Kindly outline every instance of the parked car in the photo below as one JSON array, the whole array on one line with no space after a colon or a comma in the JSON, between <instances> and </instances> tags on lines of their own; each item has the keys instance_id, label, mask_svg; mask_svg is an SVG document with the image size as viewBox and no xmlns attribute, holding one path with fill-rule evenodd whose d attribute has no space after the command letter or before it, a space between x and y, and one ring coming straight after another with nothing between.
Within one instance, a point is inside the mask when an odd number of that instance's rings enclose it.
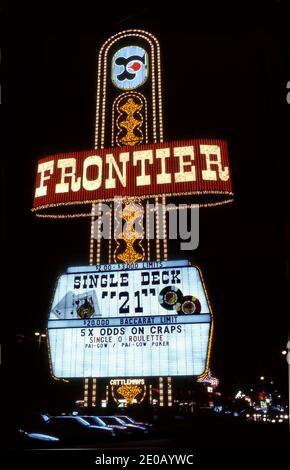
<instances>
[{"instance_id":1,"label":"parked car","mask_svg":"<svg viewBox=\"0 0 290 470\"><path fill-rule=\"evenodd\" d=\"M79 416L57 416L51 418L45 425L47 432L59 438L62 443L70 444L74 444L95 443L112 440L116 435L113 429L101 426L89 424L86 420Z\"/></svg>"},{"instance_id":2,"label":"parked car","mask_svg":"<svg viewBox=\"0 0 290 470\"><path fill-rule=\"evenodd\" d=\"M111 429L115 432L117 437L122 438L128 438L132 436L132 431L128 429L125 425L123 425L118 422L108 419L106 419L110 417L96 416L88 416L84 417L81 418L83 418L89 422L94 425L100 426Z\"/></svg>"},{"instance_id":3,"label":"parked car","mask_svg":"<svg viewBox=\"0 0 290 470\"><path fill-rule=\"evenodd\" d=\"M99 417L90 415L81 415L80 417L84 420L88 422L90 426L96 427L100 427L102 429L113 431L113 432L117 437L117 430L116 430L111 427L106 425Z\"/></svg>"},{"instance_id":4,"label":"parked car","mask_svg":"<svg viewBox=\"0 0 290 470\"><path fill-rule=\"evenodd\" d=\"M16 447L24 448L29 447L27 448L44 447L51 447L59 444L59 439L58 437L47 434L32 432L28 432L22 429L18 429L16 435Z\"/></svg>"},{"instance_id":5,"label":"parked car","mask_svg":"<svg viewBox=\"0 0 290 470\"><path fill-rule=\"evenodd\" d=\"M16 428L19 430L23 430L27 432L31 432L30 431L35 433L40 432L40 433L43 431L45 424L49 421L50 417L48 414L40 412L26 412L28 413L23 413L16 416Z\"/></svg>"},{"instance_id":6,"label":"parked car","mask_svg":"<svg viewBox=\"0 0 290 470\"><path fill-rule=\"evenodd\" d=\"M102 416L101 418L108 426L112 426L116 425L123 426L133 433L131 434L135 436L134 437L140 436L144 436L148 434L148 430L146 427L133 424L129 424L119 417L115 416Z\"/></svg>"},{"instance_id":7,"label":"parked car","mask_svg":"<svg viewBox=\"0 0 290 470\"><path fill-rule=\"evenodd\" d=\"M147 431L153 430L153 424L137 421L130 417L126 415L116 415L117 418L119 418L127 424L131 425L135 425L143 427L144 427L149 430Z\"/></svg>"}]
</instances>

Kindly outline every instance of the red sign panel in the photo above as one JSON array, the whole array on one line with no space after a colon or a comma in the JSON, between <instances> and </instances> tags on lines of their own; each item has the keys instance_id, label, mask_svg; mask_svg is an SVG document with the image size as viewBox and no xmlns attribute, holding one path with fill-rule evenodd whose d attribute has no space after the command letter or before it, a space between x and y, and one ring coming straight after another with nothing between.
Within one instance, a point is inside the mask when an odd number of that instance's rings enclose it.
<instances>
[{"instance_id":1,"label":"red sign panel","mask_svg":"<svg viewBox=\"0 0 290 470\"><path fill-rule=\"evenodd\" d=\"M221 140L202 139L192 140L167 142L155 144L141 145L133 148L129 146L65 153L47 156L38 162L33 210L50 213L52 208L64 206L73 208L74 205L86 204L96 201L109 201L118 196L125 196L138 197L146 199L162 195L174 196L183 195L207 195L208 206L212 204L209 195L233 195L232 190L226 142ZM192 197L190 202L197 202Z\"/></svg>"}]
</instances>

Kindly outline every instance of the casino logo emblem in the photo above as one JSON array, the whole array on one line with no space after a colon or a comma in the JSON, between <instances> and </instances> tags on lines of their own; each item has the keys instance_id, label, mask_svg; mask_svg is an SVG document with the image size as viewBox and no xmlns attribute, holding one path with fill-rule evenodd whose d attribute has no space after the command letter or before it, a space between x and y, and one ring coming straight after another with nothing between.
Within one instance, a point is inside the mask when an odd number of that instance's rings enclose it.
<instances>
[{"instance_id":1,"label":"casino logo emblem","mask_svg":"<svg viewBox=\"0 0 290 470\"><path fill-rule=\"evenodd\" d=\"M196 297L192 296L184 296L182 302L177 306L177 310L179 314L190 315L195 314L199 314L201 311L201 306L200 302Z\"/></svg>"},{"instance_id":2,"label":"casino logo emblem","mask_svg":"<svg viewBox=\"0 0 290 470\"><path fill-rule=\"evenodd\" d=\"M117 88L128 90L136 89L146 81L148 77L148 56L146 52L143 48L136 46L128 46L120 49L114 54L112 61L112 81Z\"/></svg>"},{"instance_id":3,"label":"casino logo emblem","mask_svg":"<svg viewBox=\"0 0 290 470\"><path fill-rule=\"evenodd\" d=\"M174 286L167 286L160 291L159 297L158 299L161 306L167 310L176 310L178 305L180 305L183 299L183 295L181 291L181 290Z\"/></svg>"}]
</instances>

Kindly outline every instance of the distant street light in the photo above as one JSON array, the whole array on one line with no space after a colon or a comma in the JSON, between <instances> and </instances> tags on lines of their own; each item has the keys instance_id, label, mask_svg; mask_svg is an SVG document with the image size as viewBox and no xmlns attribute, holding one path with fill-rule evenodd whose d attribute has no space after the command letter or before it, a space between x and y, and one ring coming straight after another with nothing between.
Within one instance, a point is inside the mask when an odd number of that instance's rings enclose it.
<instances>
[{"instance_id":1,"label":"distant street light","mask_svg":"<svg viewBox=\"0 0 290 470\"><path fill-rule=\"evenodd\" d=\"M283 355L287 355L287 350L282 350L281 354Z\"/></svg>"},{"instance_id":2,"label":"distant street light","mask_svg":"<svg viewBox=\"0 0 290 470\"><path fill-rule=\"evenodd\" d=\"M261 376L260 379L261 380L263 381L265 378L264 376Z\"/></svg>"},{"instance_id":3,"label":"distant street light","mask_svg":"<svg viewBox=\"0 0 290 470\"><path fill-rule=\"evenodd\" d=\"M34 335L38 337L38 345L40 350L41 344L42 337L43 338L47 337L46 336L46 334L38 332L37 330L35 333L34 331Z\"/></svg>"}]
</instances>

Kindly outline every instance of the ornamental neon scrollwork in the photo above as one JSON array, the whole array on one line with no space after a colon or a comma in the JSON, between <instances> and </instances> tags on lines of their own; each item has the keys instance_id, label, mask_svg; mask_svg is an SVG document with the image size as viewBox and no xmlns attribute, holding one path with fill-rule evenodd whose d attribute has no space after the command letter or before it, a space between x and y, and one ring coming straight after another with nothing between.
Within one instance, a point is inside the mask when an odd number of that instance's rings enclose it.
<instances>
[{"instance_id":1,"label":"ornamental neon scrollwork","mask_svg":"<svg viewBox=\"0 0 290 470\"><path fill-rule=\"evenodd\" d=\"M141 112L143 105L140 99L136 97L130 97L122 104L122 100L117 108L119 115L117 120L117 124L119 129L117 136L117 145L127 145L134 146L140 144L143 140L143 134L140 127L143 123L143 118ZM138 100L140 102L135 102Z\"/></svg>"},{"instance_id":2,"label":"ornamental neon scrollwork","mask_svg":"<svg viewBox=\"0 0 290 470\"><path fill-rule=\"evenodd\" d=\"M114 255L116 262L120 261L127 264L134 263L144 259L145 254L144 249L141 243L144 236L143 229L139 230L135 228L138 223L140 227L143 227L144 210L142 205L136 203L134 199L131 200L126 201L124 209L119 211L120 218L125 221L123 229L115 233L115 237L117 244ZM120 254L121 247L120 239L125 243L125 248ZM138 251L134 248L138 246Z\"/></svg>"}]
</instances>

